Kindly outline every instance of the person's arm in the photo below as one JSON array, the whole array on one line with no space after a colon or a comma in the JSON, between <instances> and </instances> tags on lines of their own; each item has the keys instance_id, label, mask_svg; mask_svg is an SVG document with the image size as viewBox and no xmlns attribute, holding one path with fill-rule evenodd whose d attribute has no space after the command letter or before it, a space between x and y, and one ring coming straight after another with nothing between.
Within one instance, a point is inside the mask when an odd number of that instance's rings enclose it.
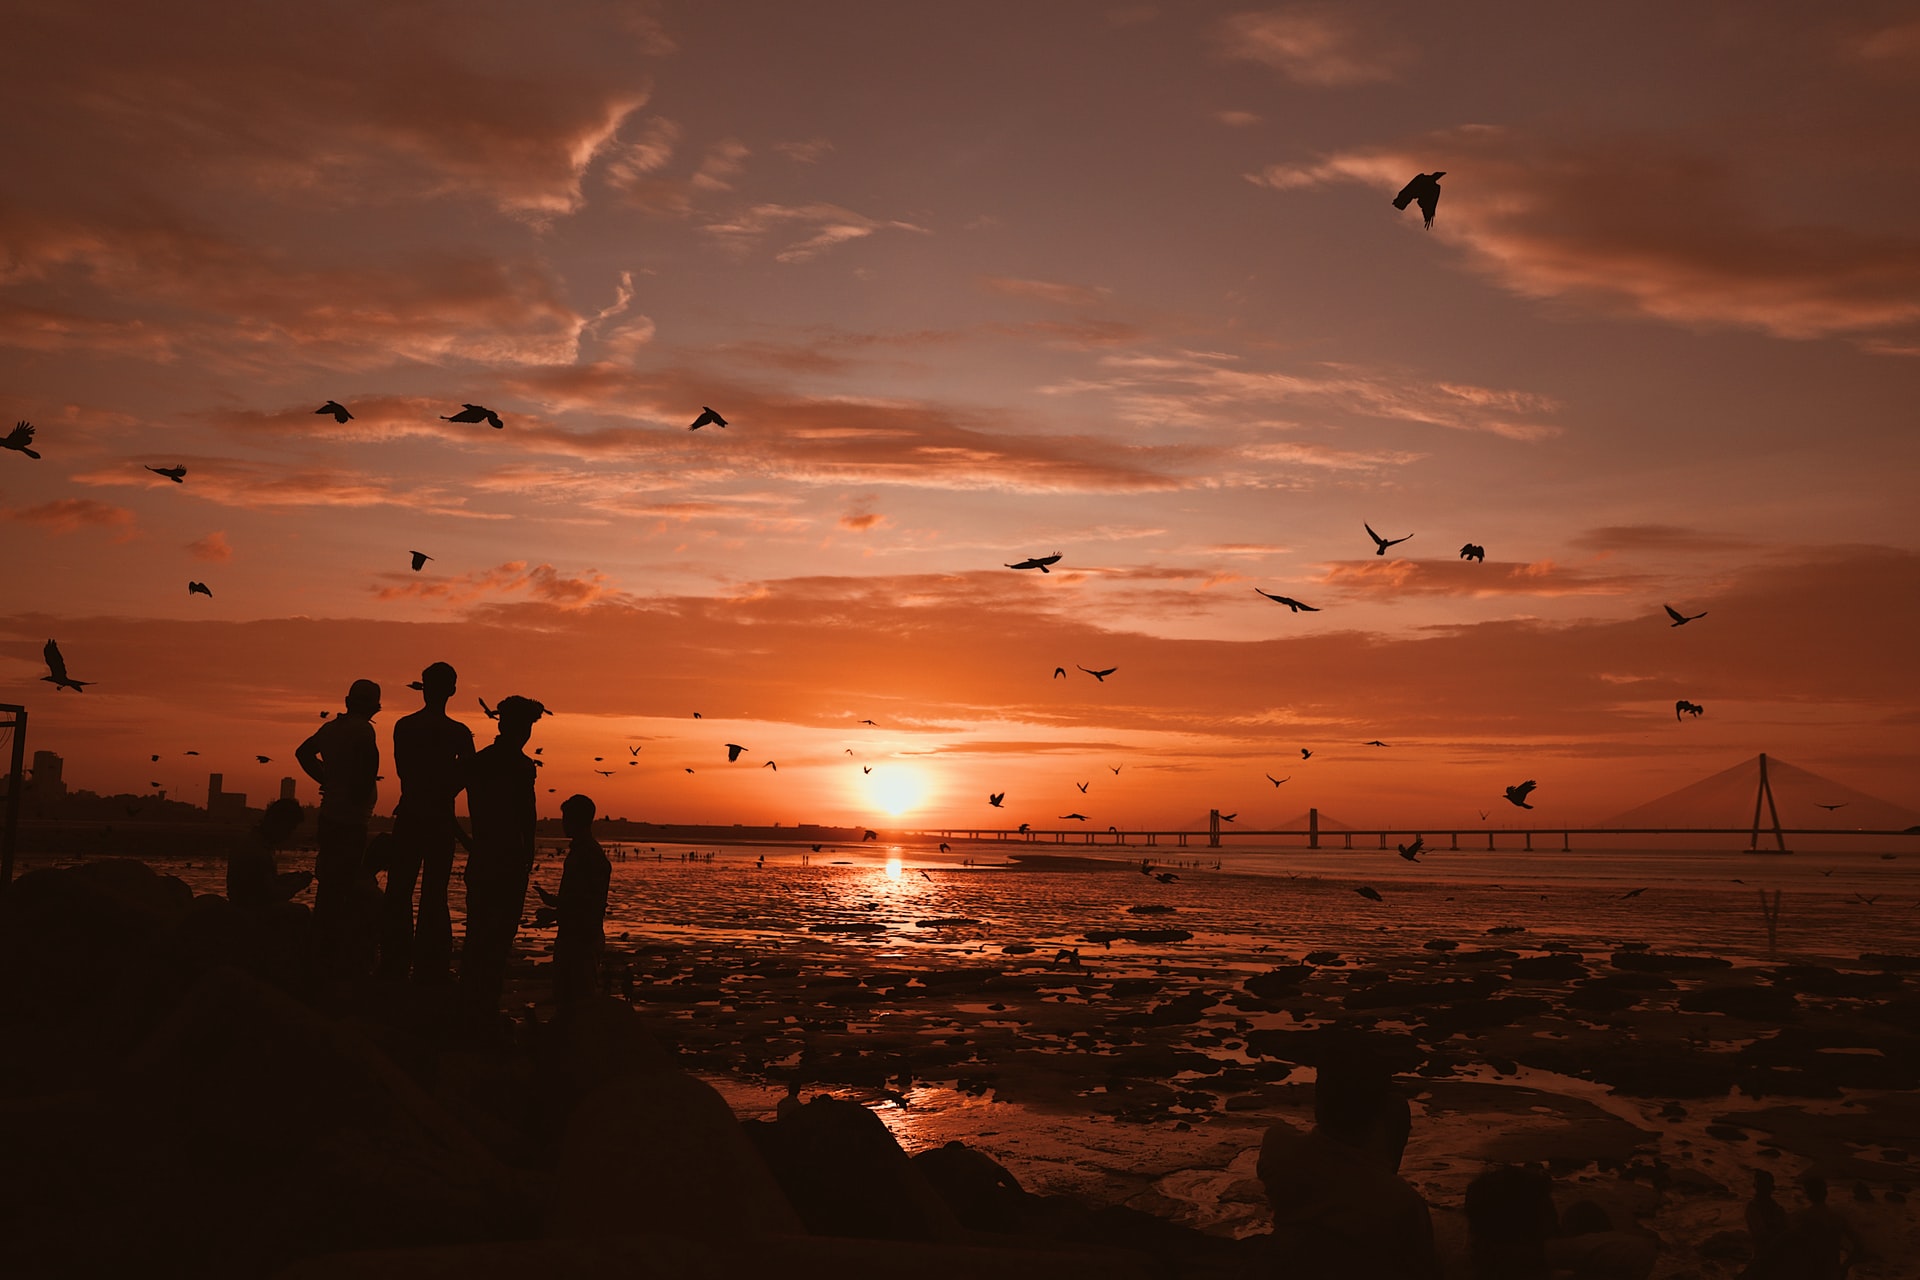
<instances>
[{"instance_id":1,"label":"person's arm","mask_svg":"<svg viewBox=\"0 0 1920 1280\"><path fill-rule=\"evenodd\" d=\"M296 759L303 771L313 780L323 786L328 782L324 767L322 735L324 729L314 733L296 749Z\"/></svg>"}]
</instances>

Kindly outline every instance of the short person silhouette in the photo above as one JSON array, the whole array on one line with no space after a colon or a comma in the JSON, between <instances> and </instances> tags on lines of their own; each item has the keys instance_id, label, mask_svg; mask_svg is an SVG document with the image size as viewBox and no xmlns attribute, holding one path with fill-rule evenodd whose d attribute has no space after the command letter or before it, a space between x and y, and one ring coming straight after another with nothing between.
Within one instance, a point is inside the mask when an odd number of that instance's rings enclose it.
<instances>
[{"instance_id":1,"label":"short person silhouette","mask_svg":"<svg viewBox=\"0 0 1920 1280\"><path fill-rule=\"evenodd\" d=\"M562 826L570 841L562 872L558 900L558 928L554 951L555 996L564 1004L598 992L604 940L604 923L612 868L604 851L592 835L592 824L598 810L592 798L576 793L561 804Z\"/></svg>"}]
</instances>

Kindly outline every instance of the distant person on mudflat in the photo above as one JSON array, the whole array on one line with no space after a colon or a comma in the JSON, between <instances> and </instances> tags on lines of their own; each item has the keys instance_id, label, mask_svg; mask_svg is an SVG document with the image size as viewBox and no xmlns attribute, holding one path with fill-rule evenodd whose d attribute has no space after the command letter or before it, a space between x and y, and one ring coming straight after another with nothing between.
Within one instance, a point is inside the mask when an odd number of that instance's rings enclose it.
<instances>
[{"instance_id":1,"label":"distant person on mudflat","mask_svg":"<svg viewBox=\"0 0 1920 1280\"><path fill-rule=\"evenodd\" d=\"M547 712L540 702L515 695L503 699L494 712L498 730L495 742L473 754L467 773L468 806L472 824L472 845L465 869L467 918L460 963L460 984L471 1009L487 1016L499 1011L507 964L522 916L535 853L536 765L524 751L535 722Z\"/></svg>"},{"instance_id":2,"label":"distant person on mudflat","mask_svg":"<svg viewBox=\"0 0 1920 1280\"><path fill-rule=\"evenodd\" d=\"M342 938L349 927L355 885L361 873L370 819L376 802L379 751L371 719L382 708L379 684L363 679L354 681L345 697L345 711L324 722L296 751L296 759L304 771L320 785L322 798L317 817L318 845L315 867L314 925L338 960Z\"/></svg>"},{"instance_id":3,"label":"distant person on mudflat","mask_svg":"<svg viewBox=\"0 0 1920 1280\"><path fill-rule=\"evenodd\" d=\"M1861 1239L1842 1215L1827 1204L1827 1186L1824 1176L1810 1171L1799 1178L1799 1187L1808 1204L1789 1216L1786 1229L1777 1242L1770 1270L1756 1270L1755 1274L1785 1280L1844 1280L1862 1253Z\"/></svg>"},{"instance_id":4,"label":"distant person on mudflat","mask_svg":"<svg viewBox=\"0 0 1920 1280\"><path fill-rule=\"evenodd\" d=\"M592 826L597 810L593 799L576 793L561 804L562 827L570 842L563 867L558 898L558 927L554 951L555 995L562 1005L598 993L604 945L604 924L610 884L611 865L603 849L592 836Z\"/></svg>"},{"instance_id":5,"label":"distant person on mudflat","mask_svg":"<svg viewBox=\"0 0 1920 1280\"><path fill-rule=\"evenodd\" d=\"M452 954L452 929L448 899L457 831L454 802L466 783L466 771L475 752L471 729L446 713L447 704L457 690L457 672L448 662L434 662L411 687L421 691L424 708L400 719L393 729L394 760L402 791L394 812L393 853L384 895L380 975L388 979L438 983L448 981ZM420 887L417 920L414 902L415 881Z\"/></svg>"},{"instance_id":6,"label":"distant person on mudflat","mask_svg":"<svg viewBox=\"0 0 1920 1280\"><path fill-rule=\"evenodd\" d=\"M1390 1071L1369 1043L1338 1036L1327 1038L1318 1054L1314 1129L1305 1132L1282 1120L1268 1130L1260 1150L1256 1173L1266 1190L1274 1221L1273 1244L1280 1274L1313 1280L1439 1280L1441 1270L1426 1202L1396 1173L1411 1129L1408 1104L1393 1087Z\"/></svg>"},{"instance_id":7,"label":"distant person on mudflat","mask_svg":"<svg viewBox=\"0 0 1920 1280\"><path fill-rule=\"evenodd\" d=\"M244 835L228 857L226 873L226 897L234 907L249 911L268 910L287 902L313 882L311 872L279 872L276 855L304 819L304 811L295 799L278 799L268 805L258 823Z\"/></svg>"}]
</instances>

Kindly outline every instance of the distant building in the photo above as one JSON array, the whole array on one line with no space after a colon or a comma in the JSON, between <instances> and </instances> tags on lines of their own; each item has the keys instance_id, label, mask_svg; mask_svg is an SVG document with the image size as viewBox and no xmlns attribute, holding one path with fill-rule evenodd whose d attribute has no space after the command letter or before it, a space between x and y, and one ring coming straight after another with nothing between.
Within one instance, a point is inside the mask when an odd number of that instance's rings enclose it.
<instances>
[{"instance_id":1,"label":"distant building","mask_svg":"<svg viewBox=\"0 0 1920 1280\"><path fill-rule=\"evenodd\" d=\"M242 818L246 807L246 796L242 793L228 793L223 790L223 774L218 772L209 774L208 797L206 807L209 818L217 820Z\"/></svg>"},{"instance_id":2,"label":"distant building","mask_svg":"<svg viewBox=\"0 0 1920 1280\"><path fill-rule=\"evenodd\" d=\"M53 751L35 751L32 758L30 789L36 799L42 802L64 798L68 792L63 777L63 759Z\"/></svg>"},{"instance_id":3,"label":"distant building","mask_svg":"<svg viewBox=\"0 0 1920 1280\"><path fill-rule=\"evenodd\" d=\"M279 799L284 800L297 800L295 779L291 777L283 777L280 782Z\"/></svg>"}]
</instances>

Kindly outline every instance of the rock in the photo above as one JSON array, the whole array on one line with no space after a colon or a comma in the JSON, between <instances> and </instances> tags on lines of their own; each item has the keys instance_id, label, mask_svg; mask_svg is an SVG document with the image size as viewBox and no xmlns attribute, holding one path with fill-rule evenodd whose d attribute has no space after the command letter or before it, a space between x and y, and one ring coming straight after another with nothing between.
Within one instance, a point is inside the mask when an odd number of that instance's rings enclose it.
<instances>
[{"instance_id":1,"label":"rock","mask_svg":"<svg viewBox=\"0 0 1920 1280\"><path fill-rule=\"evenodd\" d=\"M1511 964L1509 971L1514 978L1530 980L1568 980L1585 977L1587 970L1578 953L1558 952L1549 955L1519 958Z\"/></svg>"},{"instance_id":2,"label":"rock","mask_svg":"<svg viewBox=\"0 0 1920 1280\"><path fill-rule=\"evenodd\" d=\"M1731 968L1731 962L1721 957L1655 953L1648 951L1622 949L1612 954L1611 962L1615 968L1632 971L1658 973L1691 972Z\"/></svg>"},{"instance_id":3,"label":"rock","mask_svg":"<svg viewBox=\"0 0 1920 1280\"><path fill-rule=\"evenodd\" d=\"M1863 953L1859 958L1862 963L1889 972L1920 970L1920 956L1912 956L1901 954L1873 953Z\"/></svg>"},{"instance_id":4,"label":"rock","mask_svg":"<svg viewBox=\"0 0 1920 1280\"><path fill-rule=\"evenodd\" d=\"M1091 943L1110 944L1115 941L1127 941L1144 945L1153 945L1187 941L1194 935L1185 929L1130 929L1126 930L1089 930L1081 936L1083 940Z\"/></svg>"},{"instance_id":5,"label":"rock","mask_svg":"<svg viewBox=\"0 0 1920 1280\"><path fill-rule=\"evenodd\" d=\"M1438 952L1452 951L1458 947L1458 943L1454 941L1445 939L1432 939L1423 944L1423 949Z\"/></svg>"},{"instance_id":6,"label":"rock","mask_svg":"<svg viewBox=\"0 0 1920 1280\"><path fill-rule=\"evenodd\" d=\"M881 1120L862 1105L821 1094L775 1122L747 1121L742 1126L810 1233L880 1239L953 1241L960 1237L960 1224L921 1172L914 1167Z\"/></svg>"},{"instance_id":7,"label":"rock","mask_svg":"<svg viewBox=\"0 0 1920 1280\"><path fill-rule=\"evenodd\" d=\"M1242 984L1245 990L1257 996L1269 999L1280 998L1296 995L1301 984L1315 973L1312 965L1278 965L1266 973L1252 976Z\"/></svg>"},{"instance_id":8,"label":"rock","mask_svg":"<svg viewBox=\"0 0 1920 1280\"><path fill-rule=\"evenodd\" d=\"M1729 986L1704 988L1682 994L1677 1005L1682 1011L1717 1013L1749 1020L1776 1022L1796 1017L1798 1010L1798 1003L1793 993L1778 987L1762 986Z\"/></svg>"},{"instance_id":9,"label":"rock","mask_svg":"<svg viewBox=\"0 0 1920 1280\"><path fill-rule=\"evenodd\" d=\"M1023 1229L1031 1199L1010 1172L989 1156L958 1141L950 1141L940 1147L927 1149L911 1158L911 1163L943 1199L961 1225L971 1230L1009 1234Z\"/></svg>"},{"instance_id":10,"label":"rock","mask_svg":"<svg viewBox=\"0 0 1920 1280\"><path fill-rule=\"evenodd\" d=\"M1304 960L1308 965L1321 966L1329 966L1344 965L1345 961L1341 959L1337 951L1329 950L1316 950L1306 954Z\"/></svg>"},{"instance_id":11,"label":"rock","mask_svg":"<svg viewBox=\"0 0 1920 1280\"><path fill-rule=\"evenodd\" d=\"M1480 974L1468 979L1444 979L1433 981L1387 981L1348 993L1341 1001L1346 1008L1357 1010L1429 1006L1434 1004L1483 996L1505 985L1504 980L1489 974Z\"/></svg>"},{"instance_id":12,"label":"rock","mask_svg":"<svg viewBox=\"0 0 1920 1280\"><path fill-rule=\"evenodd\" d=\"M802 1222L724 1100L711 1086L676 1069L616 1077L581 1100L567 1125L555 1173L548 1227L556 1237L654 1232L703 1239L724 1239L733 1233L800 1232Z\"/></svg>"}]
</instances>

